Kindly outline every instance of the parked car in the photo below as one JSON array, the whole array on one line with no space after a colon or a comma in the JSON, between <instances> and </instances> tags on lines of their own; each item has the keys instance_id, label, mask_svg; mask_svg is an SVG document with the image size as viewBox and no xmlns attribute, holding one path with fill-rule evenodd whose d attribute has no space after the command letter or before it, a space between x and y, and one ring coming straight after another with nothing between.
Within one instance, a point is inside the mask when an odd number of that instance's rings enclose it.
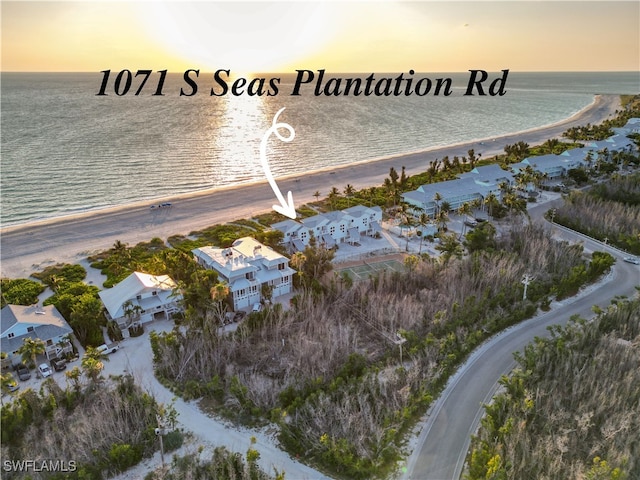
<instances>
[{"instance_id":1,"label":"parked car","mask_svg":"<svg viewBox=\"0 0 640 480\"><path fill-rule=\"evenodd\" d=\"M262 304L260 303L256 303L253 305L252 312L260 312L262 309Z\"/></svg>"},{"instance_id":2,"label":"parked car","mask_svg":"<svg viewBox=\"0 0 640 480\"><path fill-rule=\"evenodd\" d=\"M16 379L11 379L6 385L7 390L10 392L14 392L18 390L20 388L18 384L15 380Z\"/></svg>"},{"instance_id":3,"label":"parked car","mask_svg":"<svg viewBox=\"0 0 640 480\"><path fill-rule=\"evenodd\" d=\"M97 348L98 352L105 354L110 354L114 353L119 349L119 345L115 343L113 343L108 345L104 344L103 344L98 347Z\"/></svg>"},{"instance_id":4,"label":"parked car","mask_svg":"<svg viewBox=\"0 0 640 480\"><path fill-rule=\"evenodd\" d=\"M233 312L226 312L224 317L223 324L223 325L227 325L232 324L234 315Z\"/></svg>"},{"instance_id":5,"label":"parked car","mask_svg":"<svg viewBox=\"0 0 640 480\"><path fill-rule=\"evenodd\" d=\"M57 371L62 371L66 369L66 360L61 358L55 358L51 360L51 364L54 370Z\"/></svg>"},{"instance_id":6,"label":"parked car","mask_svg":"<svg viewBox=\"0 0 640 480\"><path fill-rule=\"evenodd\" d=\"M639 259L636 257L625 257L623 260L626 262L631 263L636 265L640 265L640 259Z\"/></svg>"},{"instance_id":7,"label":"parked car","mask_svg":"<svg viewBox=\"0 0 640 480\"><path fill-rule=\"evenodd\" d=\"M28 368L24 363L18 363L14 368L20 380L23 381L29 380L31 378L31 374L29 369Z\"/></svg>"},{"instance_id":8,"label":"parked car","mask_svg":"<svg viewBox=\"0 0 640 480\"><path fill-rule=\"evenodd\" d=\"M474 220L468 220L468 219L464 221L464 224L470 227L473 227L477 226L478 222Z\"/></svg>"},{"instance_id":9,"label":"parked car","mask_svg":"<svg viewBox=\"0 0 640 480\"><path fill-rule=\"evenodd\" d=\"M50 367L50 366L45 363L39 365L38 369L39 373L43 378L47 378L53 374L53 372Z\"/></svg>"},{"instance_id":10,"label":"parked car","mask_svg":"<svg viewBox=\"0 0 640 480\"><path fill-rule=\"evenodd\" d=\"M235 312L234 316L233 317L233 322L238 322L242 320L246 315L246 312L240 310L240 311Z\"/></svg>"}]
</instances>

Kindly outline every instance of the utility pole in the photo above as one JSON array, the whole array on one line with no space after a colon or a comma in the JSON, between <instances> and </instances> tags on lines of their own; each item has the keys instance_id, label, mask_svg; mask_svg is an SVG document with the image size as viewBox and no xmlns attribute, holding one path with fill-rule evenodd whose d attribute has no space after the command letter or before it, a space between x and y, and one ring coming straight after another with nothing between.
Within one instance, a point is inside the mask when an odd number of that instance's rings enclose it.
<instances>
[{"instance_id":1,"label":"utility pole","mask_svg":"<svg viewBox=\"0 0 640 480\"><path fill-rule=\"evenodd\" d=\"M399 333L401 332L396 332L396 337L397 339L393 342L398 345L399 345L400 353L400 364L402 365L403 350L402 345L408 340Z\"/></svg>"},{"instance_id":2,"label":"utility pole","mask_svg":"<svg viewBox=\"0 0 640 480\"><path fill-rule=\"evenodd\" d=\"M534 278L534 277L528 274L524 274L521 282L524 286L523 301L525 301L527 297L527 288L528 286Z\"/></svg>"},{"instance_id":3,"label":"utility pole","mask_svg":"<svg viewBox=\"0 0 640 480\"><path fill-rule=\"evenodd\" d=\"M164 458L163 437L166 433L166 429L164 427L164 423L160 415L157 415L158 428L155 429L155 434L159 437L160 443L161 459L162 469L164 470L165 465Z\"/></svg>"}]
</instances>

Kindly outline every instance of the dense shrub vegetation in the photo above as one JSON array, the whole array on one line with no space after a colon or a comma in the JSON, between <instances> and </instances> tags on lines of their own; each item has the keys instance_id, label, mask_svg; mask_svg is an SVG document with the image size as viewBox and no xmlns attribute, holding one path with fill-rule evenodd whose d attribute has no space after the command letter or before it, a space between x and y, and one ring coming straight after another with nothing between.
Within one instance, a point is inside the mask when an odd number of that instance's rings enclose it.
<instances>
[{"instance_id":1,"label":"dense shrub vegetation","mask_svg":"<svg viewBox=\"0 0 640 480\"><path fill-rule=\"evenodd\" d=\"M92 383L85 388L76 380L63 391L52 378L44 381L40 392L29 389L20 392L12 402L4 405L1 411L2 428L1 439L2 458L6 461L32 459L38 461L54 459L76 462L77 470L66 474L34 473L32 478L58 478L99 480L134 465L157 449L159 444L153 430L157 425L156 415L160 410L154 399L134 384L132 376L118 378L112 387ZM23 478L24 473L3 471L3 479Z\"/></svg>"},{"instance_id":2,"label":"dense shrub vegetation","mask_svg":"<svg viewBox=\"0 0 640 480\"><path fill-rule=\"evenodd\" d=\"M530 316L552 296L575 288L607 269L612 263L607 254L595 255L595 262L589 267L582 258L582 247L555 242L538 226L522 226L501 239L492 239L491 248L477 251L461 260L453 256L448 262L418 261L406 274L384 274L350 286L337 277L322 289L306 289L297 297L292 310L286 312L277 306L248 317L233 334L220 336L215 322L204 311L186 318L186 328L151 336L157 375L187 398L203 397L206 405L221 414L245 423L273 421L280 425L280 441L291 452L346 478L369 478L386 475L400 456L403 436L423 412L464 357L488 335ZM537 278L529 285L527 300L523 301L522 275L534 271ZM402 364L398 340L404 337Z\"/></svg>"},{"instance_id":3,"label":"dense shrub vegetation","mask_svg":"<svg viewBox=\"0 0 640 480\"><path fill-rule=\"evenodd\" d=\"M185 479L196 480L285 480L284 473L276 473L272 476L260 469L256 462L260 455L255 449L249 448L246 455L246 459L239 453L233 453L222 447L218 447L214 451L210 460L202 460L201 455L189 454L182 457L174 457L168 470L157 470L146 475L144 480L181 480Z\"/></svg>"},{"instance_id":4,"label":"dense shrub vegetation","mask_svg":"<svg viewBox=\"0 0 640 480\"><path fill-rule=\"evenodd\" d=\"M14 279L5 278L0 279L1 303L0 307L4 307L6 304L21 305L31 305L37 303L39 295L45 290L45 286L38 282L27 279Z\"/></svg>"},{"instance_id":5,"label":"dense shrub vegetation","mask_svg":"<svg viewBox=\"0 0 640 480\"><path fill-rule=\"evenodd\" d=\"M510 377L502 377L503 391L488 405L478 433L473 439L471 452L468 458L468 480L494 479L565 479L616 480L640 478L640 369L640 300L617 303L590 323L578 318L563 328L553 328L549 339L538 338L516 357L519 366Z\"/></svg>"},{"instance_id":6,"label":"dense shrub vegetation","mask_svg":"<svg viewBox=\"0 0 640 480\"><path fill-rule=\"evenodd\" d=\"M640 173L632 176L622 177L617 176L587 193L579 192L572 192L561 207L557 208L555 218L556 222L600 240L607 242L634 254L640 254Z\"/></svg>"}]
</instances>

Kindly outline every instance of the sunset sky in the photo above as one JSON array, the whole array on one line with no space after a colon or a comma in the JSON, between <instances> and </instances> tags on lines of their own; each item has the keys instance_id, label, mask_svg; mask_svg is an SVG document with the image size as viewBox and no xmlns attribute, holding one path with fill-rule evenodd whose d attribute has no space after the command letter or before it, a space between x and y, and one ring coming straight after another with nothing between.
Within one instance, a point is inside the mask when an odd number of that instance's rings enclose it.
<instances>
[{"instance_id":1,"label":"sunset sky","mask_svg":"<svg viewBox=\"0 0 640 480\"><path fill-rule=\"evenodd\" d=\"M189 68L211 71L223 68L238 72L291 72L297 69L326 69L331 72L405 72L411 69L424 72L452 72L478 68L493 71L508 69L515 71L640 71L640 2L545 1L397 2L204 2L12 2L2 0L2 71L80 71L162 69L179 72Z\"/></svg>"}]
</instances>

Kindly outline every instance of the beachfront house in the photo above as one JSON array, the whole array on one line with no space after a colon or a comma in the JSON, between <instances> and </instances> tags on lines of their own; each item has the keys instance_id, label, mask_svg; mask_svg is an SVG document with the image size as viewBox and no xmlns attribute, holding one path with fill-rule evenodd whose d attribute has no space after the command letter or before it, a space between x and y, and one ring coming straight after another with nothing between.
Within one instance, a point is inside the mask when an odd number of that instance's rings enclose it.
<instances>
[{"instance_id":1,"label":"beachfront house","mask_svg":"<svg viewBox=\"0 0 640 480\"><path fill-rule=\"evenodd\" d=\"M168 319L180 310L181 295L177 291L175 282L167 275L157 276L139 272L134 272L125 279L111 288L98 292L105 307L105 315L108 321L116 321L119 327L124 330L131 326L135 326L150 322L154 320Z\"/></svg>"},{"instance_id":2,"label":"beachfront house","mask_svg":"<svg viewBox=\"0 0 640 480\"><path fill-rule=\"evenodd\" d=\"M459 208L462 204L472 202L475 200L482 200L489 191L487 187L478 184L471 178L458 179L435 183L422 185L413 191L407 192L402 194L402 200L414 208L417 212L424 213L433 218L444 202L448 203L452 210Z\"/></svg>"},{"instance_id":3,"label":"beachfront house","mask_svg":"<svg viewBox=\"0 0 640 480\"><path fill-rule=\"evenodd\" d=\"M374 236L381 231L382 210L379 206L369 207L357 205L341 211L333 211L320 214L297 221L287 220L272 225L272 228L283 232L283 242L290 252L302 251L308 244L312 235L318 244L330 249L342 243L356 244L362 235Z\"/></svg>"},{"instance_id":4,"label":"beachfront house","mask_svg":"<svg viewBox=\"0 0 640 480\"><path fill-rule=\"evenodd\" d=\"M52 305L43 306L35 305L26 306L16 305L6 305L0 312L0 318L1 330L0 335L1 351L7 354L7 359L13 364L21 363L21 357L17 352L23 344L25 338L40 339L45 343L45 355L49 360L73 351L70 339L73 331L60 312Z\"/></svg>"},{"instance_id":5,"label":"beachfront house","mask_svg":"<svg viewBox=\"0 0 640 480\"><path fill-rule=\"evenodd\" d=\"M289 260L277 252L250 237L244 237L237 240L228 248L219 248L208 246L195 249L192 252L197 263L207 269L215 270L218 274L220 280L228 284L234 310L245 308L262 301L263 287L267 286L271 291L271 297L275 299L292 291L293 275L297 272L289 266Z\"/></svg>"},{"instance_id":6,"label":"beachfront house","mask_svg":"<svg viewBox=\"0 0 640 480\"><path fill-rule=\"evenodd\" d=\"M634 141L625 135L617 134L604 140L588 142L585 146L592 148L599 152L606 150L610 152L616 151L621 152L632 152L636 148Z\"/></svg>"},{"instance_id":7,"label":"beachfront house","mask_svg":"<svg viewBox=\"0 0 640 480\"><path fill-rule=\"evenodd\" d=\"M503 184L512 185L514 181L513 173L502 169L499 165L488 165L475 168L469 172L464 173L457 179L422 185L415 190L401 194L403 201L412 206L417 213L425 213L432 218L440 208L446 202L451 210L456 210L466 203L477 201L483 201L489 194L493 194L497 199L501 198Z\"/></svg>"}]
</instances>

